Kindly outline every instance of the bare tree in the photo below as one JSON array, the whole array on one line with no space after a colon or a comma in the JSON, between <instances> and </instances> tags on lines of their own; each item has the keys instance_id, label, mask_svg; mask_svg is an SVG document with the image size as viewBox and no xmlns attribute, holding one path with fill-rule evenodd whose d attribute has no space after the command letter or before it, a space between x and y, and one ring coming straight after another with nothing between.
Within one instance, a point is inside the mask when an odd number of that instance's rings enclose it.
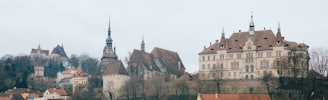
<instances>
[{"instance_id":1,"label":"bare tree","mask_svg":"<svg viewBox=\"0 0 328 100\"><path fill-rule=\"evenodd\" d=\"M272 81L274 80L271 73L267 74L265 74L262 79L264 82L269 95L271 100L272 100L272 92L271 94Z\"/></svg>"},{"instance_id":2,"label":"bare tree","mask_svg":"<svg viewBox=\"0 0 328 100\"><path fill-rule=\"evenodd\" d=\"M311 58L310 63L311 68L316 71L320 73L321 74L325 74L325 71L327 71L328 63L328 49L322 48L314 48L316 49L312 49L310 55Z\"/></svg>"}]
</instances>

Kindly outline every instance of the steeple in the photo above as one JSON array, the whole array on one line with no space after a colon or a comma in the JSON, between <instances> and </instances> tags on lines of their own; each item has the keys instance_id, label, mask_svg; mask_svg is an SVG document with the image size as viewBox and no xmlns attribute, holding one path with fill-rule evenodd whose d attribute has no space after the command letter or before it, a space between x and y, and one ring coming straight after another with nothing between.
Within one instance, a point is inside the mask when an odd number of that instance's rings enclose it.
<instances>
[{"instance_id":1,"label":"steeple","mask_svg":"<svg viewBox=\"0 0 328 100\"><path fill-rule=\"evenodd\" d=\"M41 49L40 45L39 43L38 47L39 51Z\"/></svg>"},{"instance_id":2,"label":"steeple","mask_svg":"<svg viewBox=\"0 0 328 100\"><path fill-rule=\"evenodd\" d=\"M226 43L225 39L225 35L224 28L222 28L222 33L220 41L220 48L224 48L224 47Z\"/></svg>"},{"instance_id":3,"label":"steeple","mask_svg":"<svg viewBox=\"0 0 328 100\"><path fill-rule=\"evenodd\" d=\"M251 19L249 27L250 27L249 32L252 36L253 35L255 30L255 27L253 19L253 12L251 15Z\"/></svg>"},{"instance_id":4,"label":"steeple","mask_svg":"<svg viewBox=\"0 0 328 100\"><path fill-rule=\"evenodd\" d=\"M109 22L108 33L109 38L111 35L110 22L110 16L109 18Z\"/></svg>"},{"instance_id":5,"label":"steeple","mask_svg":"<svg viewBox=\"0 0 328 100\"><path fill-rule=\"evenodd\" d=\"M145 52L145 48L144 37L142 39L141 48L141 52Z\"/></svg>"},{"instance_id":6,"label":"steeple","mask_svg":"<svg viewBox=\"0 0 328 100\"><path fill-rule=\"evenodd\" d=\"M279 21L278 26L278 32L280 33L281 32L280 23Z\"/></svg>"},{"instance_id":7,"label":"steeple","mask_svg":"<svg viewBox=\"0 0 328 100\"><path fill-rule=\"evenodd\" d=\"M109 23L108 32L108 36L106 40L106 46L110 48L112 48L112 41L113 41L111 37L111 33L110 24L110 20L109 18Z\"/></svg>"},{"instance_id":8,"label":"steeple","mask_svg":"<svg viewBox=\"0 0 328 100\"><path fill-rule=\"evenodd\" d=\"M106 40L106 46L105 46L103 51L103 55L101 59L103 61L108 61L117 60L118 58L116 54L116 50L115 46L113 49L113 41L111 37L110 21L110 18L109 20L108 35L107 39Z\"/></svg>"}]
</instances>

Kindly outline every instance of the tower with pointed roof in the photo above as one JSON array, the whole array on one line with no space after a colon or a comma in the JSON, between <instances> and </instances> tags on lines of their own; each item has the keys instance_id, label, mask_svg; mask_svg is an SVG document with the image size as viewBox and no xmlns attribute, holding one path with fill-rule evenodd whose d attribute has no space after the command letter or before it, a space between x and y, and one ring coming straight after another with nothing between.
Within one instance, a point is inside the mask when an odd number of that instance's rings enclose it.
<instances>
[{"instance_id":1,"label":"tower with pointed roof","mask_svg":"<svg viewBox=\"0 0 328 100\"><path fill-rule=\"evenodd\" d=\"M141 48L141 52L145 52L145 45L144 38L142 39Z\"/></svg>"},{"instance_id":2,"label":"tower with pointed roof","mask_svg":"<svg viewBox=\"0 0 328 100\"><path fill-rule=\"evenodd\" d=\"M111 29L110 24L110 20L109 20L108 35L107 39L106 40L106 46L105 46L103 51L103 55L101 59L101 61L108 61L117 60L118 58L115 51L115 46L113 51L113 47L112 43L113 45L113 40L111 36L111 31L110 27Z\"/></svg>"},{"instance_id":3,"label":"tower with pointed roof","mask_svg":"<svg viewBox=\"0 0 328 100\"><path fill-rule=\"evenodd\" d=\"M250 35L253 35L255 30L255 27L253 19L253 13L251 16L251 19L249 27L249 31Z\"/></svg>"},{"instance_id":4,"label":"tower with pointed roof","mask_svg":"<svg viewBox=\"0 0 328 100\"><path fill-rule=\"evenodd\" d=\"M79 91L85 88L86 88L88 81L88 77L84 75L81 65L79 66L78 67L75 74L74 73L73 82L73 94L75 91Z\"/></svg>"}]
</instances>

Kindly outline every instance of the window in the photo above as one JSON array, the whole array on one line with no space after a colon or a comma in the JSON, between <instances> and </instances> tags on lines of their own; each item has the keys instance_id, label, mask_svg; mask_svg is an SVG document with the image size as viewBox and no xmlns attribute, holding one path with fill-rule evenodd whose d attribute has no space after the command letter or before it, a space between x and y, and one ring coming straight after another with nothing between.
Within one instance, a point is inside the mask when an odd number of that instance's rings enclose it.
<instances>
[{"instance_id":1,"label":"window","mask_svg":"<svg viewBox=\"0 0 328 100\"><path fill-rule=\"evenodd\" d=\"M212 69L210 68L210 64L208 64L208 70Z\"/></svg>"},{"instance_id":2,"label":"window","mask_svg":"<svg viewBox=\"0 0 328 100\"><path fill-rule=\"evenodd\" d=\"M251 79L254 79L254 77L255 76L251 75Z\"/></svg>"},{"instance_id":3,"label":"window","mask_svg":"<svg viewBox=\"0 0 328 100\"><path fill-rule=\"evenodd\" d=\"M251 65L251 72L254 72L254 67L255 66Z\"/></svg>"},{"instance_id":4,"label":"window","mask_svg":"<svg viewBox=\"0 0 328 100\"><path fill-rule=\"evenodd\" d=\"M249 73L249 66L247 64L245 68L247 69L245 69L247 73L248 71Z\"/></svg>"},{"instance_id":5,"label":"window","mask_svg":"<svg viewBox=\"0 0 328 100\"><path fill-rule=\"evenodd\" d=\"M213 64L212 68L213 66L213 69L216 69L216 64Z\"/></svg>"},{"instance_id":6,"label":"window","mask_svg":"<svg viewBox=\"0 0 328 100\"><path fill-rule=\"evenodd\" d=\"M260 76L260 71L258 71L258 76Z\"/></svg>"},{"instance_id":7,"label":"window","mask_svg":"<svg viewBox=\"0 0 328 100\"><path fill-rule=\"evenodd\" d=\"M261 67L268 67L269 65L269 61L263 60L265 61L261 61L260 63Z\"/></svg>"},{"instance_id":8,"label":"window","mask_svg":"<svg viewBox=\"0 0 328 100\"><path fill-rule=\"evenodd\" d=\"M253 62L253 54L251 53L246 53L246 62Z\"/></svg>"},{"instance_id":9,"label":"window","mask_svg":"<svg viewBox=\"0 0 328 100\"><path fill-rule=\"evenodd\" d=\"M208 61L210 61L210 56L208 56Z\"/></svg>"},{"instance_id":10,"label":"window","mask_svg":"<svg viewBox=\"0 0 328 100\"><path fill-rule=\"evenodd\" d=\"M202 64L202 69L205 70L205 64Z\"/></svg>"},{"instance_id":11,"label":"window","mask_svg":"<svg viewBox=\"0 0 328 100\"><path fill-rule=\"evenodd\" d=\"M210 73L208 73L207 77L208 75L208 79L210 79Z\"/></svg>"},{"instance_id":12,"label":"window","mask_svg":"<svg viewBox=\"0 0 328 100\"><path fill-rule=\"evenodd\" d=\"M276 57L280 57L281 55L281 51L276 51Z\"/></svg>"},{"instance_id":13,"label":"window","mask_svg":"<svg viewBox=\"0 0 328 100\"><path fill-rule=\"evenodd\" d=\"M203 79L205 79L205 74L203 72L202 75Z\"/></svg>"},{"instance_id":14,"label":"window","mask_svg":"<svg viewBox=\"0 0 328 100\"><path fill-rule=\"evenodd\" d=\"M247 76L246 74L245 79L248 79L248 75Z\"/></svg>"},{"instance_id":15,"label":"window","mask_svg":"<svg viewBox=\"0 0 328 100\"><path fill-rule=\"evenodd\" d=\"M267 52L267 58L271 58L271 52Z\"/></svg>"},{"instance_id":16,"label":"window","mask_svg":"<svg viewBox=\"0 0 328 100\"><path fill-rule=\"evenodd\" d=\"M216 78L216 73L213 73L213 78Z\"/></svg>"},{"instance_id":17,"label":"window","mask_svg":"<svg viewBox=\"0 0 328 100\"><path fill-rule=\"evenodd\" d=\"M224 55L222 55L224 54L220 55L220 60L224 60Z\"/></svg>"},{"instance_id":18,"label":"window","mask_svg":"<svg viewBox=\"0 0 328 100\"><path fill-rule=\"evenodd\" d=\"M223 69L223 63L221 63L221 69Z\"/></svg>"},{"instance_id":19,"label":"window","mask_svg":"<svg viewBox=\"0 0 328 100\"><path fill-rule=\"evenodd\" d=\"M237 54L237 59L241 59L241 57L242 59L241 54Z\"/></svg>"},{"instance_id":20,"label":"window","mask_svg":"<svg viewBox=\"0 0 328 100\"><path fill-rule=\"evenodd\" d=\"M239 67L239 62L231 62L231 69L238 69Z\"/></svg>"},{"instance_id":21,"label":"window","mask_svg":"<svg viewBox=\"0 0 328 100\"><path fill-rule=\"evenodd\" d=\"M233 59L233 54L229 54L229 59Z\"/></svg>"},{"instance_id":22,"label":"window","mask_svg":"<svg viewBox=\"0 0 328 100\"><path fill-rule=\"evenodd\" d=\"M205 56L202 56L202 60L205 61Z\"/></svg>"},{"instance_id":23,"label":"window","mask_svg":"<svg viewBox=\"0 0 328 100\"><path fill-rule=\"evenodd\" d=\"M213 60L217 60L215 58L215 55L213 55Z\"/></svg>"},{"instance_id":24,"label":"window","mask_svg":"<svg viewBox=\"0 0 328 100\"><path fill-rule=\"evenodd\" d=\"M262 52L258 53L257 59L258 58L262 58L263 57L263 53Z\"/></svg>"},{"instance_id":25,"label":"window","mask_svg":"<svg viewBox=\"0 0 328 100\"><path fill-rule=\"evenodd\" d=\"M229 76L230 78L231 74L229 71Z\"/></svg>"},{"instance_id":26,"label":"window","mask_svg":"<svg viewBox=\"0 0 328 100\"><path fill-rule=\"evenodd\" d=\"M234 72L234 77L238 76L236 74L238 73Z\"/></svg>"},{"instance_id":27,"label":"window","mask_svg":"<svg viewBox=\"0 0 328 100\"><path fill-rule=\"evenodd\" d=\"M223 76L223 72L221 72L221 79Z\"/></svg>"}]
</instances>

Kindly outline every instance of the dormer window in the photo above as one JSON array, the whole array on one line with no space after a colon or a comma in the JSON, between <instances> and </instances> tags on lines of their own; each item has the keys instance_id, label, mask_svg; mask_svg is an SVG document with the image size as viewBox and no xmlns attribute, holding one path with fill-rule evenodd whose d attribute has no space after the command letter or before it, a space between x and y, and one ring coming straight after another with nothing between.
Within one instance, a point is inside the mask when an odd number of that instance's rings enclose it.
<instances>
[{"instance_id":1,"label":"dormer window","mask_svg":"<svg viewBox=\"0 0 328 100\"><path fill-rule=\"evenodd\" d=\"M265 37L264 40L265 38L265 40L269 38Z\"/></svg>"},{"instance_id":2,"label":"dormer window","mask_svg":"<svg viewBox=\"0 0 328 100\"><path fill-rule=\"evenodd\" d=\"M280 43L280 41L277 41L278 46Z\"/></svg>"},{"instance_id":3,"label":"dormer window","mask_svg":"<svg viewBox=\"0 0 328 100\"><path fill-rule=\"evenodd\" d=\"M235 42L238 42L238 40L235 40Z\"/></svg>"},{"instance_id":4,"label":"dormer window","mask_svg":"<svg viewBox=\"0 0 328 100\"><path fill-rule=\"evenodd\" d=\"M223 48L224 46L222 43L220 47Z\"/></svg>"},{"instance_id":5,"label":"dormer window","mask_svg":"<svg viewBox=\"0 0 328 100\"><path fill-rule=\"evenodd\" d=\"M249 49L251 49L251 46L246 47Z\"/></svg>"}]
</instances>

